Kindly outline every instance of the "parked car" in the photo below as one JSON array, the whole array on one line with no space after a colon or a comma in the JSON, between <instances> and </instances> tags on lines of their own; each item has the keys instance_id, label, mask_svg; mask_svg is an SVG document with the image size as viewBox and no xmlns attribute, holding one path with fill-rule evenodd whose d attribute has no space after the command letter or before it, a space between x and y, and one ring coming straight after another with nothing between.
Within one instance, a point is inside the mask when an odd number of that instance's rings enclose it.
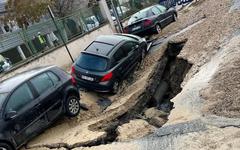
<instances>
[{"instance_id":1,"label":"parked car","mask_svg":"<svg viewBox=\"0 0 240 150\"><path fill-rule=\"evenodd\" d=\"M156 5L149 7L142 10L136 13L132 16L131 17L128 22L128 26L124 28L124 32L126 33L133 34L141 36L151 35L149 34L157 33L157 34L161 33L161 30L168 25L173 22L176 21L177 17L177 11L173 8L171 8L167 10L164 6L160 5Z\"/></svg>"},{"instance_id":2,"label":"parked car","mask_svg":"<svg viewBox=\"0 0 240 150\"><path fill-rule=\"evenodd\" d=\"M77 85L81 88L89 89L100 92L108 92L117 93L120 84L122 80L126 78L129 74L141 61L144 57L146 53L147 45L146 40L141 38L137 36L125 34L117 34L115 35L110 35L100 36L94 41L81 53L79 57L75 62L72 67L72 75L75 80L76 78Z\"/></svg>"},{"instance_id":3,"label":"parked car","mask_svg":"<svg viewBox=\"0 0 240 150\"><path fill-rule=\"evenodd\" d=\"M130 12L130 9L124 6L122 6L118 7L120 6L116 7L116 10L119 16L120 17L121 17L127 13L129 10ZM113 18L115 16L114 13L113 9L110 9L110 12Z\"/></svg>"},{"instance_id":4,"label":"parked car","mask_svg":"<svg viewBox=\"0 0 240 150\"><path fill-rule=\"evenodd\" d=\"M8 70L12 67L12 65L11 61L7 58L4 58L1 54L0 56L0 73L1 73Z\"/></svg>"},{"instance_id":5,"label":"parked car","mask_svg":"<svg viewBox=\"0 0 240 150\"><path fill-rule=\"evenodd\" d=\"M11 150L20 148L24 144L29 140L41 132L47 127L53 123L57 118L63 114L69 117L74 117L78 115L80 110L80 99L78 90L70 75L69 75L57 67L52 66L50 67L44 67L33 69L29 71L19 74L0 83L0 149L7 150Z\"/></svg>"},{"instance_id":6,"label":"parked car","mask_svg":"<svg viewBox=\"0 0 240 150\"><path fill-rule=\"evenodd\" d=\"M99 27L100 24L96 17L97 16L91 16L86 18L86 23L88 30L91 30L97 27Z\"/></svg>"},{"instance_id":7,"label":"parked car","mask_svg":"<svg viewBox=\"0 0 240 150\"><path fill-rule=\"evenodd\" d=\"M121 7L116 7L117 12L119 16L120 17L121 17L125 15L126 15L127 12L131 10L130 9L124 6L119 6ZM117 25L117 19L114 13L113 9L110 9L110 11L112 19L113 20L115 25Z\"/></svg>"}]
</instances>

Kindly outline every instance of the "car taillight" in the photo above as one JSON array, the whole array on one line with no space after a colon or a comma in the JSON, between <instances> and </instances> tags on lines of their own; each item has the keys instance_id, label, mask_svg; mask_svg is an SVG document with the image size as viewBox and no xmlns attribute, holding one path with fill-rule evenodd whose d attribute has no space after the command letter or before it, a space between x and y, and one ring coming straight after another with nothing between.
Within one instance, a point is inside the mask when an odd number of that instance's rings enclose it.
<instances>
[{"instance_id":1,"label":"car taillight","mask_svg":"<svg viewBox=\"0 0 240 150\"><path fill-rule=\"evenodd\" d=\"M72 66L71 71L71 75L75 75L75 68L76 67Z\"/></svg>"},{"instance_id":2,"label":"car taillight","mask_svg":"<svg viewBox=\"0 0 240 150\"><path fill-rule=\"evenodd\" d=\"M153 23L152 20L148 19L146 20L144 20L144 27L145 27L149 26Z\"/></svg>"},{"instance_id":3,"label":"car taillight","mask_svg":"<svg viewBox=\"0 0 240 150\"><path fill-rule=\"evenodd\" d=\"M75 75L76 71L75 73L75 68L76 67L72 66L71 71L71 77L72 75L71 79L72 85L77 85L75 77L76 73Z\"/></svg>"},{"instance_id":4,"label":"car taillight","mask_svg":"<svg viewBox=\"0 0 240 150\"><path fill-rule=\"evenodd\" d=\"M101 82L110 81L108 80L112 79L113 73L111 72L107 74L101 79Z\"/></svg>"}]
</instances>

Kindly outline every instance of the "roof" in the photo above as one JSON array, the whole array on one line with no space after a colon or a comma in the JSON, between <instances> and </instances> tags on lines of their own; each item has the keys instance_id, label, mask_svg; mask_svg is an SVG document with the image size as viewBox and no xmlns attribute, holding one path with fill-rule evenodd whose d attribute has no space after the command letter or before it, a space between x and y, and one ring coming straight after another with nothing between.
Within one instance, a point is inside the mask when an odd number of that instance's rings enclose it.
<instances>
[{"instance_id":1,"label":"roof","mask_svg":"<svg viewBox=\"0 0 240 150\"><path fill-rule=\"evenodd\" d=\"M127 41L134 40L134 39L125 35L102 35L98 37L94 40L92 44L88 46L83 53L88 53L96 55L105 57L109 56L116 46L123 42L123 41Z\"/></svg>"},{"instance_id":2,"label":"roof","mask_svg":"<svg viewBox=\"0 0 240 150\"><path fill-rule=\"evenodd\" d=\"M119 44L119 43L123 41L123 39L121 38L118 37L120 36L112 35L102 35L98 37L97 37L95 41L100 42L107 43L115 46Z\"/></svg>"},{"instance_id":3,"label":"roof","mask_svg":"<svg viewBox=\"0 0 240 150\"><path fill-rule=\"evenodd\" d=\"M45 71L48 70L54 66L49 66L51 67L43 67L35 68L31 70L24 72L23 72L12 77L1 82L0 83L0 93L6 93L11 91L18 86L23 83L27 80L34 76L39 74L40 73Z\"/></svg>"}]
</instances>

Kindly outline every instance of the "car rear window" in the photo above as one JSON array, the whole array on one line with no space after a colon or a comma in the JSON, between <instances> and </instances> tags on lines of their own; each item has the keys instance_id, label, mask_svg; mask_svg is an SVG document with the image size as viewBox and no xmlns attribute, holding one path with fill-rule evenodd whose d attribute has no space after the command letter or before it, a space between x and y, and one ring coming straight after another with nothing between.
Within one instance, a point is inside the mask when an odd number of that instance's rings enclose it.
<instances>
[{"instance_id":1,"label":"car rear window","mask_svg":"<svg viewBox=\"0 0 240 150\"><path fill-rule=\"evenodd\" d=\"M78 59L76 63L78 66L82 68L87 70L100 71L105 71L107 68L107 59L103 57L93 55L89 54L86 54L82 53Z\"/></svg>"},{"instance_id":2,"label":"car rear window","mask_svg":"<svg viewBox=\"0 0 240 150\"><path fill-rule=\"evenodd\" d=\"M135 22L144 18L148 17L148 13L149 9L145 9L143 10L139 12L138 12L132 16L129 20L128 24L130 25Z\"/></svg>"},{"instance_id":3,"label":"car rear window","mask_svg":"<svg viewBox=\"0 0 240 150\"><path fill-rule=\"evenodd\" d=\"M85 51L90 52L98 53L101 54L105 54L109 52L109 51L113 49L114 46L110 44L98 42L94 42L90 45L89 46Z\"/></svg>"}]
</instances>

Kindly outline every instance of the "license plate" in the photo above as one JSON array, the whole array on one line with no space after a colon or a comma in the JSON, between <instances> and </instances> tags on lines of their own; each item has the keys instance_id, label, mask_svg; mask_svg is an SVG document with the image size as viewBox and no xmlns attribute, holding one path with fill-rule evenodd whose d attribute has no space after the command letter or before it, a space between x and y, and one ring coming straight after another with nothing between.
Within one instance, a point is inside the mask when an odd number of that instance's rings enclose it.
<instances>
[{"instance_id":1,"label":"license plate","mask_svg":"<svg viewBox=\"0 0 240 150\"><path fill-rule=\"evenodd\" d=\"M94 78L82 75L81 78L85 80L92 81L94 81Z\"/></svg>"},{"instance_id":2,"label":"license plate","mask_svg":"<svg viewBox=\"0 0 240 150\"><path fill-rule=\"evenodd\" d=\"M132 28L132 31L135 31L141 29L141 26L137 26L137 27Z\"/></svg>"}]
</instances>

